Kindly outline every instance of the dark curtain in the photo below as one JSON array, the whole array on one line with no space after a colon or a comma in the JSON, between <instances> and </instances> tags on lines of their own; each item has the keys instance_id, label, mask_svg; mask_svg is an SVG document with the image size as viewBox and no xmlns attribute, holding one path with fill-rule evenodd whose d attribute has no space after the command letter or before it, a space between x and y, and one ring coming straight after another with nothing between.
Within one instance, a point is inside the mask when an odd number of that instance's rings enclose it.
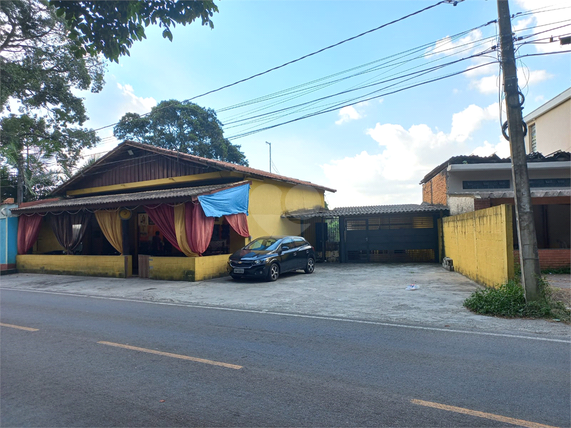
<instances>
[{"instance_id":1,"label":"dark curtain","mask_svg":"<svg viewBox=\"0 0 571 428\"><path fill-rule=\"evenodd\" d=\"M248 227L247 218L246 214L242 213L235 214L227 215L226 214L225 218L236 233L243 237L248 237L250 236Z\"/></svg>"},{"instance_id":2,"label":"dark curtain","mask_svg":"<svg viewBox=\"0 0 571 428\"><path fill-rule=\"evenodd\" d=\"M174 216L174 208L168 205L164 204L156 207L155 208L146 206L144 208L152 222L157 226L164 237L179 251L181 251L177 241L176 234Z\"/></svg>"},{"instance_id":3,"label":"dark curtain","mask_svg":"<svg viewBox=\"0 0 571 428\"><path fill-rule=\"evenodd\" d=\"M66 250L67 254L73 254L73 252L80 244L83 238L90 219L91 219L91 213L83 211L81 211L75 214L71 214L66 212L58 215L50 215L50 222L56 238L62 247Z\"/></svg>"},{"instance_id":4,"label":"dark curtain","mask_svg":"<svg viewBox=\"0 0 571 428\"><path fill-rule=\"evenodd\" d=\"M185 204L185 216L186 236L191 251L200 255L205 252L209 245L212 237L214 222L214 217L206 217L200 204L190 202Z\"/></svg>"},{"instance_id":5,"label":"dark curtain","mask_svg":"<svg viewBox=\"0 0 571 428\"><path fill-rule=\"evenodd\" d=\"M38 214L34 214L30 216L24 215L19 216L18 223L17 248L18 254L26 254L37 240L41 226L42 217Z\"/></svg>"}]
</instances>

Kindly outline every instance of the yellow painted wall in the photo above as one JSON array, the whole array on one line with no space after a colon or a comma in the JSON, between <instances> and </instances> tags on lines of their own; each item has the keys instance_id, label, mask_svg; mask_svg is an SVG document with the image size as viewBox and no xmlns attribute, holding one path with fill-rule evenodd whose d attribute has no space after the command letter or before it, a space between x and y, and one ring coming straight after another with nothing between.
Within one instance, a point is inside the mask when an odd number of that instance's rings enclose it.
<instances>
[{"instance_id":1,"label":"yellow painted wall","mask_svg":"<svg viewBox=\"0 0 571 428\"><path fill-rule=\"evenodd\" d=\"M443 218L442 222L445 256L453 260L454 270L484 285L494 287L504 284L514 277L513 244L512 214L511 207L506 204L494 207L454 216Z\"/></svg>"},{"instance_id":2,"label":"yellow painted wall","mask_svg":"<svg viewBox=\"0 0 571 428\"><path fill-rule=\"evenodd\" d=\"M281 218L284 213L302 209L309 209L317 207L324 207L324 192L311 187L299 185L295 186L285 183L253 181L250 191L250 198L248 222L250 232L252 239L267 235L301 235L301 229L299 221L293 221L289 219Z\"/></svg>"},{"instance_id":3,"label":"yellow painted wall","mask_svg":"<svg viewBox=\"0 0 571 428\"><path fill-rule=\"evenodd\" d=\"M43 218L38 239L33 247L33 254L43 254L54 251L59 251L63 252L64 248L58 242L48 221L47 220L47 216Z\"/></svg>"},{"instance_id":4,"label":"yellow painted wall","mask_svg":"<svg viewBox=\"0 0 571 428\"><path fill-rule=\"evenodd\" d=\"M33 254L29 255L17 255L17 271L25 273L33 273L52 274L71 275L94 276L115 277L124 278L132 275L132 269L131 256L93 256L71 255L40 255Z\"/></svg>"},{"instance_id":5,"label":"yellow painted wall","mask_svg":"<svg viewBox=\"0 0 571 428\"><path fill-rule=\"evenodd\" d=\"M199 257L149 257L149 277L153 279L183 281L199 281L228 275L227 264L229 255L222 255Z\"/></svg>"}]
</instances>

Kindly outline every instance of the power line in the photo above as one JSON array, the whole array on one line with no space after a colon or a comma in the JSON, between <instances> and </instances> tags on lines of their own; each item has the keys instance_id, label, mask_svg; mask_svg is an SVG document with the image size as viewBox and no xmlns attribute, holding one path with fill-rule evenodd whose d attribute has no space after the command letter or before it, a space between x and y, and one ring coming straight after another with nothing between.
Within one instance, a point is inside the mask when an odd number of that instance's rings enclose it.
<instances>
[{"instance_id":1,"label":"power line","mask_svg":"<svg viewBox=\"0 0 571 428\"><path fill-rule=\"evenodd\" d=\"M421 70L376 82L370 84L324 96L317 99L302 103L293 106L287 107L267 113L262 114L248 118L227 123L230 125L241 122L282 112L295 108L303 106L320 101L321 101L352 92L368 88L393 81L407 78L405 81L440 69L457 63L482 56L490 52L487 50L481 53L473 55L443 64L438 65Z\"/></svg>"},{"instance_id":2,"label":"power line","mask_svg":"<svg viewBox=\"0 0 571 428\"><path fill-rule=\"evenodd\" d=\"M449 2L445 0L439 2L389 22L381 25L377 27L331 45L282 64L246 78L196 96L185 101L191 101L195 99L236 85L266 74L318 54L338 46L384 28L391 25L407 19L411 17L424 12L445 3Z\"/></svg>"},{"instance_id":3,"label":"power line","mask_svg":"<svg viewBox=\"0 0 571 428\"><path fill-rule=\"evenodd\" d=\"M198 95L183 101L186 102L205 96L239 84L245 82L300 61L356 39L394 24L419 14L436 7L444 3L449 3L449 0L444 0L416 11L402 17L381 25L377 27L361 33L357 35L328 46L277 66L256 74L252 75L248 77ZM105 129L115 126L119 122L95 129L96 132ZM147 113L144 116L151 113Z\"/></svg>"},{"instance_id":4,"label":"power line","mask_svg":"<svg viewBox=\"0 0 571 428\"><path fill-rule=\"evenodd\" d=\"M351 106L363 102L368 101L407 90L416 87L448 78L458 75L492 64L497 63L496 61L482 64L460 71L426 81L422 82L392 91L350 103L351 104L340 104L346 106ZM277 124L245 133L228 137L229 140L233 140L245 137L260 132L271 129L311 117L334 111L338 109L339 105L335 107L310 114Z\"/></svg>"},{"instance_id":5,"label":"power line","mask_svg":"<svg viewBox=\"0 0 571 428\"><path fill-rule=\"evenodd\" d=\"M492 39L494 37L488 37L468 43L460 47L456 46L445 49L434 50L427 55L425 49L436 44L442 39L428 43L364 64L321 78L283 90L279 91L238 104L220 109L216 109L217 113L221 113L233 109L270 100L295 94L298 94L283 101L289 101L316 91L351 78L360 76L389 67L396 68L420 58L424 58L434 55L438 55L451 50L456 50L456 51L444 57L445 58L473 48ZM449 37L448 44L471 32L496 22L495 20L489 22ZM324 83L320 83L305 89L300 89L317 82L322 82L327 79L369 66L377 63L377 65L350 75L346 76ZM251 113L261 111L269 107L281 104L282 100L269 106L236 115L228 118L225 124L232 120L241 118ZM424 52L419 56L397 62L395 61L420 52ZM442 58L431 61L434 62L441 60ZM391 60L384 63L380 61Z\"/></svg>"}]
</instances>

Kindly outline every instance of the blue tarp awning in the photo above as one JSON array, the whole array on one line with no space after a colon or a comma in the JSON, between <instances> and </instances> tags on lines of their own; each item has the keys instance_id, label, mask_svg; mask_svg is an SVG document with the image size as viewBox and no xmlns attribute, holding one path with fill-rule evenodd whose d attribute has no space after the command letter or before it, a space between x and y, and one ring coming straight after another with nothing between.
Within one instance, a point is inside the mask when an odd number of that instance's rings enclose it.
<instances>
[{"instance_id":1,"label":"blue tarp awning","mask_svg":"<svg viewBox=\"0 0 571 428\"><path fill-rule=\"evenodd\" d=\"M231 188L207 195L201 195L197 197L202 207L204 212L207 217L221 217L227 215L242 213L248 214L250 184L246 184L241 186Z\"/></svg>"}]
</instances>

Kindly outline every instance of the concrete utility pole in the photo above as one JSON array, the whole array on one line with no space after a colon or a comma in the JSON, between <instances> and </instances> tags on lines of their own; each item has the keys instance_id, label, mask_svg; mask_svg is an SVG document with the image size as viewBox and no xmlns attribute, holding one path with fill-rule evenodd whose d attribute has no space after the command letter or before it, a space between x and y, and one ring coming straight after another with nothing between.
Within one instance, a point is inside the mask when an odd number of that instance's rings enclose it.
<instances>
[{"instance_id":1,"label":"concrete utility pole","mask_svg":"<svg viewBox=\"0 0 571 428\"><path fill-rule=\"evenodd\" d=\"M524 139L524 123L522 117L522 108L518 86L511 20L508 0L497 0L500 36L501 56L501 64L503 71L503 81L507 114L507 127L510 145L516 214L517 231L519 239L519 252L521 271L521 281L524 288L526 301L533 301L540 298L539 280L540 274L540 269L534 220L530 190ZM506 129L505 123L502 129Z\"/></svg>"}]
</instances>

